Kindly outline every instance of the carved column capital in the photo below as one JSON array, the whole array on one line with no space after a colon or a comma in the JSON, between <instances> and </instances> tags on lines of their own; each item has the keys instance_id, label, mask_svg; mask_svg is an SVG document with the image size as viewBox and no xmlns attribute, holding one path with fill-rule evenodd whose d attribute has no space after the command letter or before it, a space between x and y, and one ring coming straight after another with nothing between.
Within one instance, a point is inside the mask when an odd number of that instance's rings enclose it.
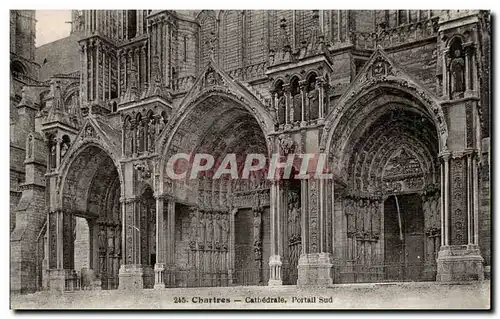
<instances>
[{"instance_id":1,"label":"carved column capital","mask_svg":"<svg viewBox=\"0 0 500 319\"><path fill-rule=\"evenodd\" d=\"M306 80L302 80L297 83L299 83L299 87L302 91L303 90L307 88L307 82Z\"/></svg>"},{"instance_id":2,"label":"carved column capital","mask_svg":"<svg viewBox=\"0 0 500 319\"><path fill-rule=\"evenodd\" d=\"M291 85L289 84L284 84L282 87L284 92L286 93L290 93L291 91Z\"/></svg>"}]
</instances>

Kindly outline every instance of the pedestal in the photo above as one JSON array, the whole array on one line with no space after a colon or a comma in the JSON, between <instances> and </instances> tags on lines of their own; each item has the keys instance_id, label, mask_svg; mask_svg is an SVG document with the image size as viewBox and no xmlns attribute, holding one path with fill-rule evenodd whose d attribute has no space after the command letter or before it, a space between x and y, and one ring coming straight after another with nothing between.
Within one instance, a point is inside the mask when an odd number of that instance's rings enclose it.
<instances>
[{"instance_id":1,"label":"pedestal","mask_svg":"<svg viewBox=\"0 0 500 319\"><path fill-rule=\"evenodd\" d=\"M154 267L155 279L154 289L160 289L158 290L165 289L165 287L166 287L164 278L165 272L165 265L161 263L156 263Z\"/></svg>"},{"instance_id":2,"label":"pedestal","mask_svg":"<svg viewBox=\"0 0 500 319\"><path fill-rule=\"evenodd\" d=\"M49 269L48 272L48 289L51 291L57 291L61 292L65 290L66 270L64 269Z\"/></svg>"},{"instance_id":3,"label":"pedestal","mask_svg":"<svg viewBox=\"0 0 500 319\"><path fill-rule=\"evenodd\" d=\"M326 287L333 284L332 275L332 266L333 266L330 253L316 253L312 254L302 254L299 259L298 264L298 278L297 285L301 287L306 286Z\"/></svg>"},{"instance_id":4,"label":"pedestal","mask_svg":"<svg viewBox=\"0 0 500 319\"><path fill-rule=\"evenodd\" d=\"M284 283L282 283L281 274L281 269L282 265L281 258L279 255L272 255L269 260L270 274L270 276L268 284L270 286L280 286Z\"/></svg>"},{"instance_id":5,"label":"pedestal","mask_svg":"<svg viewBox=\"0 0 500 319\"><path fill-rule=\"evenodd\" d=\"M483 262L484 262L477 245L454 245L452 246L441 246L437 260L437 272L436 281L445 282L453 282L472 281L483 280L484 278Z\"/></svg>"},{"instance_id":6,"label":"pedestal","mask_svg":"<svg viewBox=\"0 0 500 319\"><path fill-rule=\"evenodd\" d=\"M122 290L143 289L143 270L142 265L121 265L119 272L119 289Z\"/></svg>"},{"instance_id":7,"label":"pedestal","mask_svg":"<svg viewBox=\"0 0 500 319\"><path fill-rule=\"evenodd\" d=\"M175 264L169 264L171 265L167 265L165 269L165 283L167 287L177 287L176 271L177 269Z\"/></svg>"}]
</instances>

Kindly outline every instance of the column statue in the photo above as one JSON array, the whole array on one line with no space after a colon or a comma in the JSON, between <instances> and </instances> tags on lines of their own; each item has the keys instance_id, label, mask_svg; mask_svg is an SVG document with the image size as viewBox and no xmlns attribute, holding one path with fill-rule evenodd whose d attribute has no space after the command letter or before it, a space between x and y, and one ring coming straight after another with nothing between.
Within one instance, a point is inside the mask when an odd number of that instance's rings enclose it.
<instances>
[{"instance_id":1,"label":"column statue","mask_svg":"<svg viewBox=\"0 0 500 319\"><path fill-rule=\"evenodd\" d=\"M294 226L295 219L293 215L293 204L291 201L288 205L287 223L288 239L291 243L293 241L295 233L295 224Z\"/></svg>"},{"instance_id":2,"label":"column statue","mask_svg":"<svg viewBox=\"0 0 500 319\"><path fill-rule=\"evenodd\" d=\"M319 112L319 91L316 87L316 81L314 81L310 83L309 91L307 95L308 100L309 116L309 120L313 120L318 118Z\"/></svg>"},{"instance_id":3,"label":"column statue","mask_svg":"<svg viewBox=\"0 0 500 319\"><path fill-rule=\"evenodd\" d=\"M198 225L199 223L198 230L198 236L197 236L200 242L205 242L205 232L206 226L205 213L200 213L199 218Z\"/></svg>"},{"instance_id":4,"label":"column statue","mask_svg":"<svg viewBox=\"0 0 500 319\"><path fill-rule=\"evenodd\" d=\"M213 234L214 230L213 223L213 215L210 213L207 214L206 227L206 242L208 243L213 241Z\"/></svg>"},{"instance_id":5,"label":"column statue","mask_svg":"<svg viewBox=\"0 0 500 319\"><path fill-rule=\"evenodd\" d=\"M216 242L220 242L221 240L221 225L222 223L221 216L220 214L216 214L216 218L214 230L214 241Z\"/></svg>"},{"instance_id":6,"label":"column statue","mask_svg":"<svg viewBox=\"0 0 500 319\"><path fill-rule=\"evenodd\" d=\"M223 244L227 244L229 235L229 226L228 215L226 214L224 214L222 219L221 226L221 231L222 237L221 235L221 240Z\"/></svg>"},{"instance_id":7,"label":"column statue","mask_svg":"<svg viewBox=\"0 0 500 319\"><path fill-rule=\"evenodd\" d=\"M148 151L150 152L154 152L154 148L156 131L155 123L154 119L150 119L148 125L148 143L149 143L148 147Z\"/></svg>"},{"instance_id":8,"label":"column statue","mask_svg":"<svg viewBox=\"0 0 500 319\"><path fill-rule=\"evenodd\" d=\"M302 118L302 95L299 90L293 97L293 121L295 122L299 121L300 122Z\"/></svg>"},{"instance_id":9,"label":"column statue","mask_svg":"<svg viewBox=\"0 0 500 319\"><path fill-rule=\"evenodd\" d=\"M456 97L465 91L465 61L462 56L462 51L458 49L451 53L453 56L450 64L451 82L451 89L452 97Z\"/></svg>"},{"instance_id":10,"label":"column statue","mask_svg":"<svg viewBox=\"0 0 500 319\"><path fill-rule=\"evenodd\" d=\"M281 124L285 124L286 122L285 118L286 118L286 99L284 94L282 93L280 94L278 98L278 123Z\"/></svg>"}]
</instances>

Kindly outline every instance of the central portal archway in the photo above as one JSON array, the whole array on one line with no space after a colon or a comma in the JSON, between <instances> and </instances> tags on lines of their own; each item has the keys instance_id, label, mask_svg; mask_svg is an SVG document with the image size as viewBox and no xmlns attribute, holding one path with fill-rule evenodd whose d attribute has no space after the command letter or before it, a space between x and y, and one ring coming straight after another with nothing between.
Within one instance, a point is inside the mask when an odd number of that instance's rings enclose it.
<instances>
[{"instance_id":1,"label":"central portal archway","mask_svg":"<svg viewBox=\"0 0 500 319\"><path fill-rule=\"evenodd\" d=\"M241 285L258 285L268 282L268 272L267 261L270 255L269 214L269 185L262 175L251 173L248 179L233 179L227 174L218 179L213 179L215 170L211 170L199 175L196 179L170 180L164 175L165 191L172 194L177 202L175 214L175 260L176 286L223 286L232 284ZM261 154L267 157L269 152L263 127L256 118L243 103L224 93L214 93L202 98L190 108L173 133L165 151L165 160L177 153L197 154L204 153L213 155L217 167L228 154L235 154L240 171L246 154L254 153Z\"/></svg>"},{"instance_id":2,"label":"central portal archway","mask_svg":"<svg viewBox=\"0 0 500 319\"><path fill-rule=\"evenodd\" d=\"M61 193L60 201L62 209L70 219L71 230L67 230L64 237L65 261L64 269L73 269L82 287L94 285L100 281L102 289L116 289L118 285L118 274L122 258L122 223L120 203L121 189L120 175L115 163L110 155L102 146L90 143L73 152L70 159L63 163Z\"/></svg>"}]
</instances>

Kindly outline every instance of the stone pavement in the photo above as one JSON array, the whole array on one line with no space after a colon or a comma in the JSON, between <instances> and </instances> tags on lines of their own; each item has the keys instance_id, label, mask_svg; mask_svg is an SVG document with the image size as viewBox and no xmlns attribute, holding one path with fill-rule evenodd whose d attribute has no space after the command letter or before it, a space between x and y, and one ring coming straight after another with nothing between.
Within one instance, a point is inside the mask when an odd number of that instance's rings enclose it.
<instances>
[{"instance_id":1,"label":"stone pavement","mask_svg":"<svg viewBox=\"0 0 500 319\"><path fill-rule=\"evenodd\" d=\"M43 292L27 295L11 295L11 309L204 309L367 309L490 309L490 281L465 284L414 283L374 284L355 284L337 285L327 288L300 288L293 286L270 287L265 286L198 288L175 288L160 290L123 291L119 290L69 292L62 294Z\"/></svg>"}]
</instances>

